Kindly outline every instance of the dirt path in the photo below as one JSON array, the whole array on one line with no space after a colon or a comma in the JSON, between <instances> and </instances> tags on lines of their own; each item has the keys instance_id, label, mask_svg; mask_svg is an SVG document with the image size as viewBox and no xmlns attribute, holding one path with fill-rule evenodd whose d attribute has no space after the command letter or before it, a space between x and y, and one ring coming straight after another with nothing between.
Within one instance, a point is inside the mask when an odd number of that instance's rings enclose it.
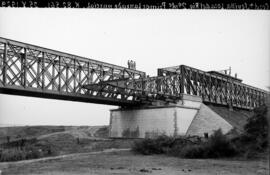
<instances>
[{"instance_id":1,"label":"dirt path","mask_svg":"<svg viewBox=\"0 0 270 175\"><path fill-rule=\"evenodd\" d=\"M108 150L103 152L98 152L68 155L38 160L32 162L28 161L0 164L0 168L3 172L3 175L15 174L26 175L33 175L37 174L42 175L71 175L75 174L82 175L106 175L110 174L119 175L127 174L140 175L146 174L161 175L230 175L255 175L253 174L264 175L269 174L269 168L267 160L246 161L232 160L200 159L180 159L180 158L157 155L149 156L138 155L126 150L118 151L120 150Z\"/></svg>"}]
</instances>

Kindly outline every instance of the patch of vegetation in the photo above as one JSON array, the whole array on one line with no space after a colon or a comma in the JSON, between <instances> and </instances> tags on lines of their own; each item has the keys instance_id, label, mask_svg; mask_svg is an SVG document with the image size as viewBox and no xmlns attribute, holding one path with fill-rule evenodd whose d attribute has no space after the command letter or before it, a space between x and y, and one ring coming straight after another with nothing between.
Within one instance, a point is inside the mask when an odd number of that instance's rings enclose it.
<instances>
[{"instance_id":1,"label":"patch of vegetation","mask_svg":"<svg viewBox=\"0 0 270 175\"><path fill-rule=\"evenodd\" d=\"M254 116L248 119L248 121L244 128L244 133L238 137L231 139L238 148L241 155L247 158L253 158L257 156L258 154L262 153L266 153L270 150L266 149L268 148L268 127L269 129L267 118L268 112L267 107L268 106L264 105L254 109Z\"/></svg>"},{"instance_id":2,"label":"patch of vegetation","mask_svg":"<svg viewBox=\"0 0 270 175\"><path fill-rule=\"evenodd\" d=\"M166 154L180 157L189 158L217 158L238 156L242 156L248 158L255 157L257 154L262 153L267 151L268 142L267 138L268 134L267 109L268 108L264 105L254 109L254 116L248 119L248 121L244 128L244 132L242 135L232 138L231 138L226 135L224 135L220 129L216 131L207 139L202 138L198 138L195 140L191 137L171 137L163 135L153 138L148 138L140 140L135 142L132 148L134 151L145 155L154 154Z\"/></svg>"},{"instance_id":3,"label":"patch of vegetation","mask_svg":"<svg viewBox=\"0 0 270 175\"><path fill-rule=\"evenodd\" d=\"M170 148L172 148L172 144L175 142L176 138L172 137L169 137L165 135L161 135L153 139L152 138L148 138L137 141L135 141L132 149L137 152L141 153L145 155L156 154L160 154L167 153Z\"/></svg>"},{"instance_id":4,"label":"patch of vegetation","mask_svg":"<svg viewBox=\"0 0 270 175\"><path fill-rule=\"evenodd\" d=\"M57 155L57 154L56 150L52 149L54 148L48 145L34 144L32 144L27 143L23 146L17 147L1 148L0 151L0 162L9 161L17 161L22 160L39 158L49 156Z\"/></svg>"},{"instance_id":5,"label":"patch of vegetation","mask_svg":"<svg viewBox=\"0 0 270 175\"><path fill-rule=\"evenodd\" d=\"M54 134L45 135L44 137L19 137L16 139L6 139L6 142L0 144L0 161L15 161L29 159L40 158L49 156L64 155L64 154L77 153L96 151L101 151L105 149L116 148L130 148L134 140L124 139L116 139L114 140L102 138L96 138L90 137L86 137L84 133L88 131L93 128L87 127L81 127L75 128L75 127L69 132L57 132ZM100 131L97 135L106 135L108 132L107 128L109 128L105 126L95 132L92 132L96 137L96 132ZM93 129L96 130L97 127Z\"/></svg>"},{"instance_id":6,"label":"patch of vegetation","mask_svg":"<svg viewBox=\"0 0 270 175\"><path fill-rule=\"evenodd\" d=\"M197 144L187 144L182 147L182 149L178 149L179 153L177 154L181 157L190 158L216 158L227 157L231 157L237 154L238 152L234 144L224 135L220 129L213 133L207 141L201 142Z\"/></svg>"},{"instance_id":7,"label":"patch of vegetation","mask_svg":"<svg viewBox=\"0 0 270 175\"><path fill-rule=\"evenodd\" d=\"M145 155L156 154L167 154L181 157L190 158L215 158L233 156L237 152L235 147L230 140L226 138L225 134L222 134L221 130L217 130L207 141L194 137L172 137L163 135L155 138L149 138L138 141L134 143L133 148L134 151L141 153Z\"/></svg>"}]
</instances>

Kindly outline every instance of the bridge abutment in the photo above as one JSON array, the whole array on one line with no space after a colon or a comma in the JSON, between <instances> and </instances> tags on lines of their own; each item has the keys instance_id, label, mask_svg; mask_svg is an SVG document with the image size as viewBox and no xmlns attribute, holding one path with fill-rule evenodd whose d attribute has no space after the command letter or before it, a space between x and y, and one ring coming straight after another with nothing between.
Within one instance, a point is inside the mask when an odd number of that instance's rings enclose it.
<instances>
[{"instance_id":1,"label":"bridge abutment","mask_svg":"<svg viewBox=\"0 0 270 175\"><path fill-rule=\"evenodd\" d=\"M202 102L201 98L197 96L187 95L183 94L182 100L179 101L175 104L172 103L156 102L151 105L138 108L122 109L115 109L111 110L110 123L110 137L117 138L146 138L153 137L164 134L169 136L184 135L195 135L202 136L207 132L209 136L215 130L221 128L224 134L228 132L233 127L221 117L205 105Z\"/></svg>"}]
</instances>

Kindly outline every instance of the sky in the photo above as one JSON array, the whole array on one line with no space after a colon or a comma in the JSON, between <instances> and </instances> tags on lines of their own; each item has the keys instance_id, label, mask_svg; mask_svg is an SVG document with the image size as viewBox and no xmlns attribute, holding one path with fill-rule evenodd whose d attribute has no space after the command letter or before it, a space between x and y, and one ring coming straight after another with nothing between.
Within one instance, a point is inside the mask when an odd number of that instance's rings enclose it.
<instances>
[{"instance_id":1,"label":"sky","mask_svg":"<svg viewBox=\"0 0 270 175\"><path fill-rule=\"evenodd\" d=\"M231 66L233 74L237 73L244 83L267 90L270 84L270 11L240 10L146 10L124 9L56 9L0 8L0 37L11 39L44 47L69 53L126 67L129 59L136 61L137 70L145 71L148 75L155 76L158 68L174 66L183 64L206 71L227 69ZM19 125L109 125L110 110L118 107L116 106L100 105L87 103L44 99L0 94L0 124Z\"/></svg>"}]
</instances>

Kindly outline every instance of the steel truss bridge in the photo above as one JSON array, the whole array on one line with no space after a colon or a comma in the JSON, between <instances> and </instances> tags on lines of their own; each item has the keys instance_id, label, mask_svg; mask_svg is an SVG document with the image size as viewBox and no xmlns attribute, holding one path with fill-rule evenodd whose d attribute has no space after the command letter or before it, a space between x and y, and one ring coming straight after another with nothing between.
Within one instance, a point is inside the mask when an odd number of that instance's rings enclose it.
<instances>
[{"instance_id":1,"label":"steel truss bridge","mask_svg":"<svg viewBox=\"0 0 270 175\"><path fill-rule=\"evenodd\" d=\"M74 55L24 43L4 38L0 38L0 93L47 98L87 102L93 103L115 105L124 107L145 105L158 100L169 102L175 102L181 99L183 94L188 94L202 97L203 102L230 106L240 108L251 109L264 103L268 92L242 83L239 79L223 74L216 72L207 72L184 65L158 69L158 76L152 77L146 76L145 72L140 71Z\"/></svg>"}]
</instances>

